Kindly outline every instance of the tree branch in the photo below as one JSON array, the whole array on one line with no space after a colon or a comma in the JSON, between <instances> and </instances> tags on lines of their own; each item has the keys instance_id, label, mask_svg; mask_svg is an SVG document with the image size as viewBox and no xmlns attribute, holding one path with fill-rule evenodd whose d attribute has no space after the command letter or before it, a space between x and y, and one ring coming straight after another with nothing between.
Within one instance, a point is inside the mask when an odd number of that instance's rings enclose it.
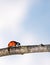
<instances>
[{"instance_id":1,"label":"tree branch","mask_svg":"<svg viewBox=\"0 0 50 65\"><path fill-rule=\"evenodd\" d=\"M44 45L40 44L42 45L31 45L25 46L13 47L10 48L8 52L8 48L9 47L0 49L0 57L3 56L12 55L17 54L21 54L32 53L45 52L50 52L50 45L48 44L49 45Z\"/></svg>"}]
</instances>

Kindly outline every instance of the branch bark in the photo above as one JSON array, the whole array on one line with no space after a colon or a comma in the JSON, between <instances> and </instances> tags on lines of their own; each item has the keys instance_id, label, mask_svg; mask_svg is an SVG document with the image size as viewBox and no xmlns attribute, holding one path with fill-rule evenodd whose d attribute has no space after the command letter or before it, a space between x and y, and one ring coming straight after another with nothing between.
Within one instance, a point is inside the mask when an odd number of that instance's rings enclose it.
<instances>
[{"instance_id":1,"label":"branch bark","mask_svg":"<svg viewBox=\"0 0 50 65\"><path fill-rule=\"evenodd\" d=\"M40 44L42 45L31 45L25 46L13 47L10 48L8 52L8 48L9 47L0 49L0 57L5 56L11 55L20 54L32 53L45 52L50 52L50 45L48 44L49 45L44 45Z\"/></svg>"}]
</instances>

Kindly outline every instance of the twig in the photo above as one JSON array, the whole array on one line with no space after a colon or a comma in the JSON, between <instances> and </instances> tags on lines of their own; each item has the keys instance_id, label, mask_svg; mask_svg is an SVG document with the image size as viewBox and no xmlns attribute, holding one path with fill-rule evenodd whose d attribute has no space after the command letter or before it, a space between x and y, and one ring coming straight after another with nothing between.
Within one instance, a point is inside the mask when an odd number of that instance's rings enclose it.
<instances>
[{"instance_id":1,"label":"twig","mask_svg":"<svg viewBox=\"0 0 50 65\"><path fill-rule=\"evenodd\" d=\"M23 54L21 55L28 53L32 53L45 52L50 52L50 44L46 45L41 44L39 45L33 45L23 46L15 47L11 47L9 51L8 52L8 48L9 47L0 49L0 57L3 56L13 55L18 54Z\"/></svg>"}]
</instances>

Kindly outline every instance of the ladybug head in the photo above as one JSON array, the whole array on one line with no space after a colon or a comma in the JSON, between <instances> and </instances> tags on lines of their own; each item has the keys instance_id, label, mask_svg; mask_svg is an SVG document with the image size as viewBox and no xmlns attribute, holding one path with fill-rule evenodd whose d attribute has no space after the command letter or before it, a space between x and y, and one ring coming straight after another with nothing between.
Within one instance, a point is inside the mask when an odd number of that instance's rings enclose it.
<instances>
[{"instance_id":1,"label":"ladybug head","mask_svg":"<svg viewBox=\"0 0 50 65\"><path fill-rule=\"evenodd\" d=\"M20 43L15 41L16 45L19 46L20 46Z\"/></svg>"},{"instance_id":2,"label":"ladybug head","mask_svg":"<svg viewBox=\"0 0 50 65\"><path fill-rule=\"evenodd\" d=\"M17 45L20 45L19 41L18 43L17 41Z\"/></svg>"}]
</instances>

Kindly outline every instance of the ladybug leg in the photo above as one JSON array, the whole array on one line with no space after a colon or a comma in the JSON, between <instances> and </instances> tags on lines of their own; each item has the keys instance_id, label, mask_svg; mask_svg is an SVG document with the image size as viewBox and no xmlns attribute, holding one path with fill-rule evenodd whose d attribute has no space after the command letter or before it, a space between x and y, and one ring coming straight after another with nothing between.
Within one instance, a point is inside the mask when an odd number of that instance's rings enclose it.
<instances>
[{"instance_id":1,"label":"ladybug leg","mask_svg":"<svg viewBox=\"0 0 50 65\"><path fill-rule=\"evenodd\" d=\"M8 51L10 54L10 47L8 47Z\"/></svg>"}]
</instances>

